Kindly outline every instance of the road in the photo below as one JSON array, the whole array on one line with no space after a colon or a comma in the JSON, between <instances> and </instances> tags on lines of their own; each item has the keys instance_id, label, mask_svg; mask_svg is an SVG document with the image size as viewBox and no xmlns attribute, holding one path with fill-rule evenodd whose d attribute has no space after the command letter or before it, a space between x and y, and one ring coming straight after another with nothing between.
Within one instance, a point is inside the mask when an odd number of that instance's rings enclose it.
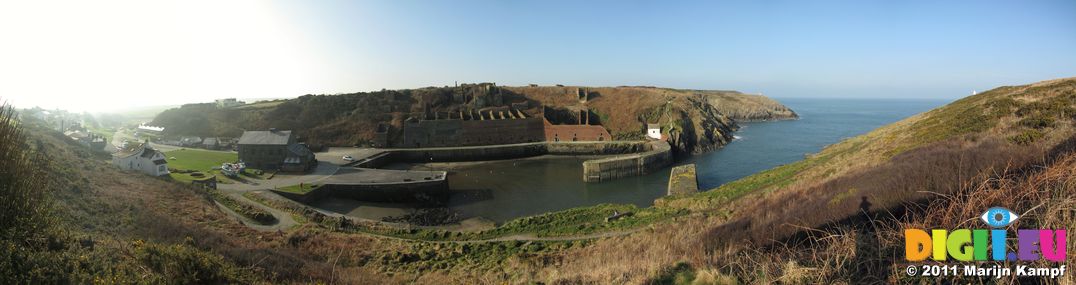
<instances>
[{"instance_id":1,"label":"road","mask_svg":"<svg viewBox=\"0 0 1076 285\"><path fill-rule=\"evenodd\" d=\"M144 141L136 137L124 129L121 128L116 131L113 136L112 140L110 144L112 147L111 149L117 150L122 146L124 142L129 141L140 142ZM165 152L184 148L182 147L168 145L158 144L150 142L150 147Z\"/></svg>"},{"instance_id":2,"label":"road","mask_svg":"<svg viewBox=\"0 0 1076 285\"><path fill-rule=\"evenodd\" d=\"M331 176L339 170L340 166L329 162L319 161L318 165L312 172L304 174L286 174L282 173L278 174L271 179L262 180L258 179L248 179L246 183L220 184L217 185L219 189L226 193L242 193L250 191L271 189L295 185L302 183L315 183Z\"/></svg>"}]
</instances>

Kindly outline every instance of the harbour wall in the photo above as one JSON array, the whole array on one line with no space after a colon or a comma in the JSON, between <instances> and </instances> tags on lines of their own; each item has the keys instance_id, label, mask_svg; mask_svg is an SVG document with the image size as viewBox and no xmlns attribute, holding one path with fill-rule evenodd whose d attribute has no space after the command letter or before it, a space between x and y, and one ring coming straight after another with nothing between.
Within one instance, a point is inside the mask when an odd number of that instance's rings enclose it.
<instances>
[{"instance_id":1,"label":"harbour wall","mask_svg":"<svg viewBox=\"0 0 1076 285\"><path fill-rule=\"evenodd\" d=\"M438 180L405 182L379 183L327 184L303 194L274 190L273 192L284 197L303 203L309 204L330 196L335 197L352 199L360 201L394 203L418 203L439 204L447 201L449 190L447 180L443 179Z\"/></svg>"},{"instance_id":2,"label":"harbour wall","mask_svg":"<svg viewBox=\"0 0 1076 285\"><path fill-rule=\"evenodd\" d=\"M645 152L600 159L583 161L583 180L587 182L596 182L607 181L619 178L644 175L655 172L672 164L673 160L670 145L663 141L650 141L650 150Z\"/></svg>"},{"instance_id":3,"label":"harbour wall","mask_svg":"<svg viewBox=\"0 0 1076 285\"><path fill-rule=\"evenodd\" d=\"M587 182L597 182L626 177L648 174L671 165L673 158L670 145L663 141L582 141L580 142L541 142L500 145L432 148L388 149L381 153L355 163L354 166L365 168L376 168L392 162L406 162L413 163L479 161L514 159L546 155L618 155L614 157L584 161L583 179Z\"/></svg>"}]
</instances>

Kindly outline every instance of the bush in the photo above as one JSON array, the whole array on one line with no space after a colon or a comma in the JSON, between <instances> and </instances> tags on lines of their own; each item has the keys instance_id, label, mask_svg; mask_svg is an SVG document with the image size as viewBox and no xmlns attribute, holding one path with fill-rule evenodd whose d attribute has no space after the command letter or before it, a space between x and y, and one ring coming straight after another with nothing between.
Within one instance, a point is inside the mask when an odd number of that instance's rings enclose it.
<instances>
[{"instance_id":1,"label":"bush","mask_svg":"<svg viewBox=\"0 0 1076 285\"><path fill-rule=\"evenodd\" d=\"M1021 145L1028 145L1043 137L1044 135L1043 133L1037 130L1033 129L1028 129L1030 130L1026 130L1020 134L1009 137L1009 141Z\"/></svg>"}]
</instances>

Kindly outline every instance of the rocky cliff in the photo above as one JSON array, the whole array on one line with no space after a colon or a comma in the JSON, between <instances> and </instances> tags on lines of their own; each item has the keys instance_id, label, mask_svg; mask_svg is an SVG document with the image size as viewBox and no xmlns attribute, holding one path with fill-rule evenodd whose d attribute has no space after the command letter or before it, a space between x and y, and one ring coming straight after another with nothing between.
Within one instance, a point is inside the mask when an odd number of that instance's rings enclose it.
<instances>
[{"instance_id":1,"label":"rocky cliff","mask_svg":"<svg viewBox=\"0 0 1076 285\"><path fill-rule=\"evenodd\" d=\"M435 87L330 95L306 95L294 99L255 103L237 107L219 108L212 104L190 104L164 111L154 119L153 124L165 127L167 135L188 135L234 137L246 130L274 128L295 130L305 141L314 146L335 146L365 144L373 139L379 124L389 125L389 142L401 140L399 131L407 118L443 118L462 111L506 106L515 109L527 109L544 116L555 124L576 124L582 121L605 126L616 139L643 139L647 124L658 124L678 153L697 153L715 149L727 144L738 127L735 121L792 119L797 117L792 110L769 98L729 91L682 90L650 87L589 87L555 86L506 87L485 84L466 84L456 87Z\"/></svg>"}]
</instances>

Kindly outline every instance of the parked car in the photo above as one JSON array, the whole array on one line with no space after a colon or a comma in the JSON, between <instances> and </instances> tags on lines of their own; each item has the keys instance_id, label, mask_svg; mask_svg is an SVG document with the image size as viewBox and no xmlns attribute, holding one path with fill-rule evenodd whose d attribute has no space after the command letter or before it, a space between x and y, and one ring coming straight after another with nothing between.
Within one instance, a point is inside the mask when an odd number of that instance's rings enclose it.
<instances>
[{"instance_id":1,"label":"parked car","mask_svg":"<svg viewBox=\"0 0 1076 285\"><path fill-rule=\"evenodd\" d=\"M343 160L350 161L354 161L354 158L353 157L349 155L346 155L342 157Z\"/></svg>"}]
</instances>

